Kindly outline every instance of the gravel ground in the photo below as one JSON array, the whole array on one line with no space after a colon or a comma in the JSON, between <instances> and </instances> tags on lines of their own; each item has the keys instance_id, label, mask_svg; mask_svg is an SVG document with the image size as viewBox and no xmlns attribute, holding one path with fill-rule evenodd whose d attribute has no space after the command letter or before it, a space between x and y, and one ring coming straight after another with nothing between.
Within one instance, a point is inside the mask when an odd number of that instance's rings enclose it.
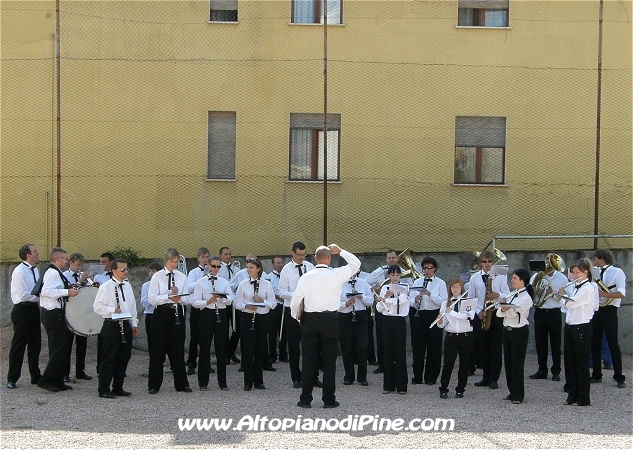
<instances>
[{"instance_id":1,"label":"gravel ground","mask_svg":"<svg viewBox=\"0 0 633 450\"><path fill-rule=\"evenodd\" d=\"M605 371L603 383L591 385L592 407L562 406L566 396L562 390L563 382L526 379L526 394L524 404L514 405L502 400L507 394L503 372L500 381L500 389L476 388L472 384L480 379L480 371L470 379L463 400L452 397L457 375L454 371L449 400L440 400L438 386L410 385L408 395L382 395L382 375L368 374L369 387L342 385L342 363L339 357L337 373L337 398L342 404L338 409L323 409L317 388L312 409L306 410L295 407L300 391L291 387L288 363L276 363L277 372L264 372L266 390L242 391L243 379L235 363L227 369L229 392L219 391L215 375L211 375L209 392L198 391L197 375L188 377L194 393L175 393L171 374L166 374L160 394L150 396L147 392L148 353L134 350L128 369L124 388L134 394L130 397L111 400L98 398L96 377L91 381L73 380L74 390L53 394L30 385L26 363L16 390L0 389L1 397L0 444L2 448L158 448L174 446L189 448L229 447L240 448L616 448L633 448L632 379L632 357L625 354L623 362L628 384L627 389L618 389L611 379L612 371ZM351 416L371 415L391 419L403 418L405 427L412 419L454 419L454 431L373 431L370 424L362 431L249 431L245 426L242 430L216 431L179 431L178 418L233 419L232 428L244 417L257 415L280 419L300 419L305 426L309 419L345 419ZM0 361L1 380L6 380L7 358L12 332L10 327L0 330L2 357ZM96 338L89 338L86 372L95 376ZM528 354L525 374L536 370L536 354ZM41 369L45 367L47 353L44 332Z\"/></svg>"}]
</instances>

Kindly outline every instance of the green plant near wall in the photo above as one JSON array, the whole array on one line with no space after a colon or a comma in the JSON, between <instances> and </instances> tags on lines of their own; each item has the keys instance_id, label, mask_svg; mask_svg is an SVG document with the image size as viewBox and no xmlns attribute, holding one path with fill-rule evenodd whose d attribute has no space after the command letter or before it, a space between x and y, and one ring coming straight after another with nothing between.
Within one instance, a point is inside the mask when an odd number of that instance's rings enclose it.
<instances>
[{"instance_id":1,"label":"green plant near wall","mask_svg":"<svg viewBox=\"0 0 633 450\"><path fill-rule=\"evenodd\" d=\"M116 258L122 258L126 260L129 267L139 266L148 264L148 260L145 258L141 258L140 253L130 247L122 247L118 246L109 252Z\"/></svg>"}]
</instances>

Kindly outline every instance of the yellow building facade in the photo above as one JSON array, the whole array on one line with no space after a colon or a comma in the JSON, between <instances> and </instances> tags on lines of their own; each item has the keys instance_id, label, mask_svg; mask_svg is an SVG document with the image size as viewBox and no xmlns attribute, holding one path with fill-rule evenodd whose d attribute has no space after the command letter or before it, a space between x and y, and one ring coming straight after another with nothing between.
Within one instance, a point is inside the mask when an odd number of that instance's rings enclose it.
<instances>
[{"instance_id":1,"label":"yellow building facade","mask_svg":"<svg viewBox=\"0 0 633 450\"><path fill-rule=\"evenodd\" d=\"M410 246L418 252L456 252L483 248L494 235L582 235L594 233L597 118L600 113L598 232L604 235L632 233L632 139L631 2L604 1L599 87L599 1L517 1L513 0L389 1L330 0L326 42L317 0L95 1L60 1L60 52L56 51L56 12L55 1L1 1L1 176L0 261L14 261L20 244L31 242L46 251L57 244L93 259L117 246L131 247L146 257L159 257L167 246L191 257L201 245L213 250L228 244L236 255L288 253L293 242L301 240L312 250L324 239L323 132L324 88L327 84L328 139L327 238L353 251L369 253ZM507 241L503 250L590 248L591 240ZM600 246L632 248L631 239L601 241ZM59 154L57 143L57 76L60 88ZM327 83L324 78L324 47L327 51Z\"/></svg>"}]
</instances>

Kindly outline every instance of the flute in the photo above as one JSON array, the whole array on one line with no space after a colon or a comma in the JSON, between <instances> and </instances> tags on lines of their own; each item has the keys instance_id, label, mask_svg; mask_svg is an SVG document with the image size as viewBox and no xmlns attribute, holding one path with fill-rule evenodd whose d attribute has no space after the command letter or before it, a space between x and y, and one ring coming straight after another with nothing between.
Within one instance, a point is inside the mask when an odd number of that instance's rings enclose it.
<instances>
[{"instance_id":1,"label":"flute","mask_svg":"<svg viewBox=\"0 0 633 450\"><path fill-rule=\"evenodd\" d=\"M461 296L457 298L454 302L449 305L447 305L447 309L463 299L464 299L468 292L468 290L466 290ZM445 312L439 315L437 319L428 327L431 328L444 318L446 314L446 309Z\"/></svg>"}]
</instances>

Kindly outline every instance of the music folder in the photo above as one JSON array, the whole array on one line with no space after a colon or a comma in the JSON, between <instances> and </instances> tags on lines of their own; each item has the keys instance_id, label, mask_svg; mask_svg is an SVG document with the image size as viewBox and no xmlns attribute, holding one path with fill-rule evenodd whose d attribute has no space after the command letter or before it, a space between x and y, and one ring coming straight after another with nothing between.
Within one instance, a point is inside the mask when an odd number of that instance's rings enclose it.
<instances>
[{"instance_id":1,"label":"music folder","mask_svg":"<svg viewBox=\"0 0 633 450\"><path fill-rule=\"evenodd\" d=\"M132 318L131 313L113 313L112 312L111 317L113 320L123 320L130 319Z\"/></svg>"},{"instance_id":2,"label":"music folder","mask_svg":"<svg viewBox=\"0 0 633 450\"><path fill-rule=\"evenodd\" d=\"M529 263L529 267L530 271L540 272L541 271L545 271L546 269L546 262L543 260L530 260Z\"/></svg>"},{"instance_id":3,"label":"music folder","mask_svg":"<svg viewBox=\"0 0 633 450\"><path fill-rule=\"evenodd\" d=\"M251 302L246 302L245 305L248 306L262 307L266 307L267 305L265 303Z\"/></svg>"},{"instance_id":4,"label":"music folder","mask_svg":"<svg viewBox=\"0 0 633 450\"><path fill-rule=\"evenodd\" d=\"M345 294L347 298L349 298L357 296L361 296L364 295L360 292L355 292L357 293L347 293Z\"/></svg>"},{"instance_id":5,"label":"music folder","mask_svg":"<svg viewBox=\"0 0 633 450\"><path fill-rule=\"evenodd\" d=\"M95 264L91 264L87 272L89 277L93 278L97 275L101 275L103 274L105 269L105 265Z\"/></svg>"},{"instance_id":6,"label":"music folder","mask_svg":"<svg viewBox=\"0 0 633 450\"><path fill-rule=\"evenodd\" d=\"M191 294L187 293L170 293L172 294L168 294L168 298L177 297L181 297L188 296Z\"/></svg>"},{"instance_id":7,"label":"music folder","mask_svg":"<svg viewBox=\"0 0 633 450\"><path fill-rule=\"evenodd\" d=\"M399 284L397 285L393 284L388 287L388 290L390 290L399 296L399 295L403 294L407 295L409 290L409 286L407 285Z\"/></svg>"},{"instance_id":8,"label":"music folder","mask_svg":"<svg viewBox=\"0 0 633 450\"><path fill-rule=\"evenodd\" d=\"M468 297L461 300L460 300L458 308L460 312L463 311L472 311L476 310L478 299L476 298L472 298Z\"/></svg>"}]
</instances>

